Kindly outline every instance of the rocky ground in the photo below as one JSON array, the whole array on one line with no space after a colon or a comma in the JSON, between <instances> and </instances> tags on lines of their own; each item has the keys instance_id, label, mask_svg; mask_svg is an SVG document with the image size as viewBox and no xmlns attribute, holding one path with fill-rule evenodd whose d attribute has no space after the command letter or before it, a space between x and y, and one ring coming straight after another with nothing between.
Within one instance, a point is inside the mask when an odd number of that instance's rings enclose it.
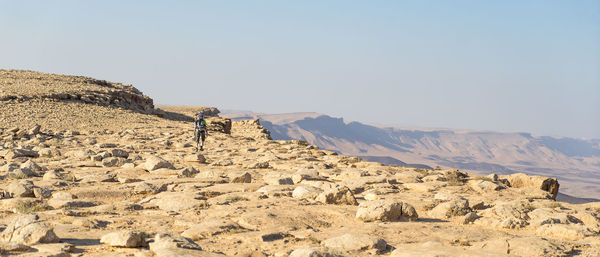
<instances>
[{"instance_id":1,"label":"rocky ground","mask_svg":"<svg viewBox=\"0 0 600 257\"><path fill-rule=\"evenodd\" d=\"M518 174L507 176L479 176L456 170L426 170L388 166L336 154L299 141L271 141L268 132L255 120L236 122L217 117L209 117L209 132L205 151L195 153L192 140L193 125L183 119L168 119L157 117L189 117L190 109L177 108L146 112L126 105L104 105L94 102L23 97L18 99L10 97L0 101L0 227L0 253L9 256L372 256L600 256L600 202L577 205L554 201L559 188L555 179ZM26 112L56 116L49 126L37 126L44 118L24 120ZM104 114L86 123L88 107ZM70 112L57 114L57 109L72 108ZM37 104L52 108L37 109ZM163 115L178 112L183 116Z\"/></svg>"}]
</instances>

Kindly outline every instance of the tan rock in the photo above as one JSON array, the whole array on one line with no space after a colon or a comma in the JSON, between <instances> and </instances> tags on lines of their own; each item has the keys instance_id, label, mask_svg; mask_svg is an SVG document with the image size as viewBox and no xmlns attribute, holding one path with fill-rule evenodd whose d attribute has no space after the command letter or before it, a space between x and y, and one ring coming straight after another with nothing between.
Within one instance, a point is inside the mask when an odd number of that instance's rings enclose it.
<instances>
[{"instance_id":1,"label":"tan rock","mask_svg":"<svg viewBox=\"0 0 600 257\"><path fill-rule=\"evenodd\" d=\"M379 252L383 251L387 248L387 243L382 239L365 235L345 234L340 236L331 238L326 240L321 243L326 248L338 251L345 252L351 252L362 251L371 249L375 249Z\"/></svg>"},{"instance_id":2,"label":"tan rock","mask_svg":"<svg viewBox=\"0 0 600 257\"><path fill-rule=\"evenodd\" d=\"M144 239L141 233L129 230L125 230L121 231L113 232L103 235L100 242L114 247L121 247L132 248L139 247L144 245Z\"/></svg>"},{"instance_id":3,"label":"tan rock","mask_svg":"<svg viewBox=\"0 0 600 257\"><path fill-rule=\"evenodd\" d=\"M153 156L151 156L146 159L146 161L143 165L144 169L148 171L154 171L158 169L164 168L169 169L174 169L173 165L167 161L159 157Z\"/></svg>"},{"instance_id":4,"label":"tan rock","mask_svg":"<svg viewBox=\"0 0 600 257\"><path fill-rule=\"evenodd\" d=\"M12 220L4 231L0 235L0 240L7 242L29 245L40 243L55 243L59 241L59 239L54 232L52 227L45 223L40 221L38 215L24 215L16 217Z\"/></svg>"},{"instance_id":5,"label":"tan rock","mask_svg":"<svg viewBox=\"0 0 600 257\"><path fill-rule=\"evenodd\" d=\"M322 203L327 204L338 204L355 205L359 205L350 189L346 187L336 187L338 188L333 188L325 191L319 194L316 198L316 200Z\"/></svg>"},{"instance_id":6,"label":"tan rock","mask_svg":"<svg viewBox=\"0 0 600 257\"><path fill-rule=\"evenodd\" d=\"M532 176L521 173L516 173L518 174L513 174L499 177L502 179L506 179L509 182L511 187L518 188L530 187L543 190L551 194L552 199L556 199L558 192L559 188L559 184L557 180L553 178L544 177L538 176Z\"/></svg>"},{"instance_id":7,"label":"tan rock","mask_svg":"<svg viewBox=\"0 0 600 257\"><path fill-rule=\"evenodd\" d=\"M366 222L377 221L388 221L411 220L409 221L417 220L418 216L417 212L411 205L397 201L391 200L373 200L375 201L362 202L359 206L355 217Z\"/></svg>"}]
</instances>

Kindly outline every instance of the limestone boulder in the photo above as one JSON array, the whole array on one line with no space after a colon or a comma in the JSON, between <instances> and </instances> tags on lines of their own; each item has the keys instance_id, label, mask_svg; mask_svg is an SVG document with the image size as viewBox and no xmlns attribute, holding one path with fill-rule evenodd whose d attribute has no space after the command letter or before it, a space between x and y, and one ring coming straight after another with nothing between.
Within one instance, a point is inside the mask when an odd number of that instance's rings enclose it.
<instances>
[{"instance_id":1,"label":"limestone boulder","mask_svg":"<svg viewBox=\"0 0 600 257\"><path fill-rule=\"evenodd\" d=\"M23 215L15 218L9 223L7 227L0 235L0 240L5 242L29 245L41 243L57 243L59 239L54 232L53 228L49 225L39 220L38 215Z\"/></svg>"},{"instance_id":2,"label":"limestone boulder","mask_svg":"<svg viewBox=\"0 0 600 257\"><path fill-rule=\"evenodd\" d=\"M354 195L351 190L347 187L342 186L327 190L319 194L316 198L316 200L322 203L327 204L334 204L355 205L359 205Z\"/></svg>"},{"instance_id":3,"label":"limestone boulder","mask_svg":"<svg viewBox=\"0 0 600 257\"><path fill-rule=\"evenodd\" d=\"M392 200L375 200L361 203L356 213L356 218L360 219L366 222L379 221L398 221L407 220L412 221L418 219L418 215L414 207L406 203L401 202Z\"/></svg>"},{"instance_id":4,"label":"limestone boulder","mask_svg":"<svg viewBox=\"0 0 600 257\"><path fill-rule=\"evenodd\" d=\"M6 192L12 197L35 197L34 190L34 185L32 181L28 180L20 180L10 183L6 189Z\"/></svg>"},{"instance_id":5,"label":"limestone boulder","mask_svg":"<svg viewBox=\"0 0 600 257\"><path fill-rule=\"evenodd\" d=\"M101 238L100 242L114 247L120 247L131 248L140 247L144 245L145 241L142 233L137 232L129 230L122 230L124 231L119 231L106 234Z\"/></svg>"},{"instance_id":6,"label":"limestone boulder","mask_svg":"<svg viewBox=\"0 0 600 257\"><path fill-rule=\"evenodd\" d=\"M432 217L442 219L444 219L456 216L463 216L467 214L471 211L468 200L464 199L457 199L444 202L439 204L427 213Z\"/></svg>"},{"instance_id":7,"label":"limestone boulder","mask_svg":"<svg viewBox=\"0 0 600 257\"><path fill-rule=\"evenodd\" d=\"M516 188L531 188L540 189L547 192L551 195L552 199L556 199L558 192L560 186L557 179L547 177L537 176L533 176L527 175L523 173L513 174L504 176L500 176L501 179L506 179L509 183L511 187Z\"/></svg>"},{"instance_id":8,"label":"limestone boulder","mask_svg":"<svg viewBox=\"0 0 600 257\"><path fill-rule=\"evenodd\" d=\"M8 160L12 160L17 158L24 157L36 158L39 157L39 153L36 151L24 149L14 149L9 151L4 155L4 159Z\"/></svg>"},{"instance_id":9,"label":"limestone boulder","mask_svg":"<svg viewBox=\"0 0 600 257\"><path fill-rule=\"evenodd\" d=\"M41 172L46 170L47 169L39 165L35 162L33 160L29 159L24 163L20 165L20 168L25 169L29 169L35 172Z\"/></svg>"},{"instance_id":10,"label":"limestone boulder","mask_svg":"<svg viewBox=\"0 0 600 257\"><path fill-rule=\"evenodd\" d=\"M317 196L323 192L323 190L319 188L311 186L297 186L292 193L292 197L294 198L301 199L307 199L314 200Z\"/></svg>"},{"instance_id":11,"label":"limestone boulder","mask_svg":"<svg viewBox=\"0 0 600 257\"><path fill-rule=\"evenodd\" d=\"M472 189L479 193L487 193L497 191L505 188L504 187L504 186L485 180L471 180L467 183Z\"/></svg>"},{"instance_id":12,"label":"limestone boulder","mask_svg":"<svg viewBox=\"0 0 600 257\"><path fill-rule=\"evenodd\" d=\"M174 169L174 166L169 162L159 157L153 156L151 156L147 158L145 163L143 164L143 168L148 171L154 171L158 169Z\"/></svg>"},{"instance_id":13,"label":"limestone boulder","mask_svg":"<svg viewBox=\"0 0 600 257\"><path fill-rule=\"evenodd\" d=\"M129 152L125 151L127 150L117 149L111 149L110 151L110 155L113 157L118 157L127 159L129 156Z\"/></svg>"},{"instance_id":14,"label":"limestone boulder","mask_svg":"<svg viewBox=\"0 0 600 257\"><path fill-rule=\"evenodd\" d=\"M250 173L246 172L235 172L237 173L228 174L228 176L230 179L230 183L251 183L252 181L252 177Z\"/></svg>"},{"instance_id":15,"label":"limestone boulder","mask_svg":"<svg viewBox=\"0 0 600 257\"><path fill-rule=\"evenodd\" d=\"M120 157L110 157L102 159L102 165L105 167L120 167L124 165L124 164L128 162L127 159Z\"/></svg>"}]
</instances>

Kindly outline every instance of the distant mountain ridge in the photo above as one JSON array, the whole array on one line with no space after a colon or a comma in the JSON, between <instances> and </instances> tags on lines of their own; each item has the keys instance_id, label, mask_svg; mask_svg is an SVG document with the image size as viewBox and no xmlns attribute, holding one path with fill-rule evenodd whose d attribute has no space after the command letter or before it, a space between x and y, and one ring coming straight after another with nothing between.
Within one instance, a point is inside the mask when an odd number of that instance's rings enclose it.
<instances>
[{"instance_id":1,"label":"distant mountain ridge","mask_svg":"<svg viewBox=\"0 0 600 257\"><path fill-rule=\"evenodd\" d=\"M343 119L315 113L269 114L243 113L224 115L235 120L254 118L261 118L261 124L270 131L273 139L301 139L325 149L338 151L347 155L361 156L367 159L391 160L383 157L390 157L405 163L421 164L432 167L439 165L444 167L471 170L480 173L509 174L519 172L553 177L557 177L562 182L561 191L571 195L600 198L600 139L589 140L570 138L560 138L545 136L536 137L528 133L505 133L481 131L462 131L448 129L426 130L379 127L356 122L345 123Z\"/></svg>"}]
</instances>

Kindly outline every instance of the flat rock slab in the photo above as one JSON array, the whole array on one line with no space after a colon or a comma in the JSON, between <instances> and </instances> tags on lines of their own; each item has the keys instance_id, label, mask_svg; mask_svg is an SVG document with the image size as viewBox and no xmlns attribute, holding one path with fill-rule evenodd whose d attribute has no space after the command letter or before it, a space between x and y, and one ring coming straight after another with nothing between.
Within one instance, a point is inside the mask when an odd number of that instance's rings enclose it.
<instances>
[{"instance_id":1,"label":"flat rock slab","mask_svg":"<svg viewBox=\"0 0 600 257\"><path fill-rule=\"evenodd\" d=\"M191 238L193 240L197 240L210 237L219 234L226 233L233 230L239 230L244 229L240 225L232 221L222 220L212 220L194 225L188 229L184 231L181 235L185 237Z\"/></svg>"},{"instance_id":2,"label":"flat rock slab","mask_svg":"<svg viewBox=\"0 0 600 257\"><path fill-rule=\"evenodd\" d=\"M321 243L326 248L344 252L362 251L363 250L375 249L378 251L383 251L387 248L387 243L382 239L366 235L345 234L340 236L332 238L326 240Z\"/></svg>"}]
</instances>

